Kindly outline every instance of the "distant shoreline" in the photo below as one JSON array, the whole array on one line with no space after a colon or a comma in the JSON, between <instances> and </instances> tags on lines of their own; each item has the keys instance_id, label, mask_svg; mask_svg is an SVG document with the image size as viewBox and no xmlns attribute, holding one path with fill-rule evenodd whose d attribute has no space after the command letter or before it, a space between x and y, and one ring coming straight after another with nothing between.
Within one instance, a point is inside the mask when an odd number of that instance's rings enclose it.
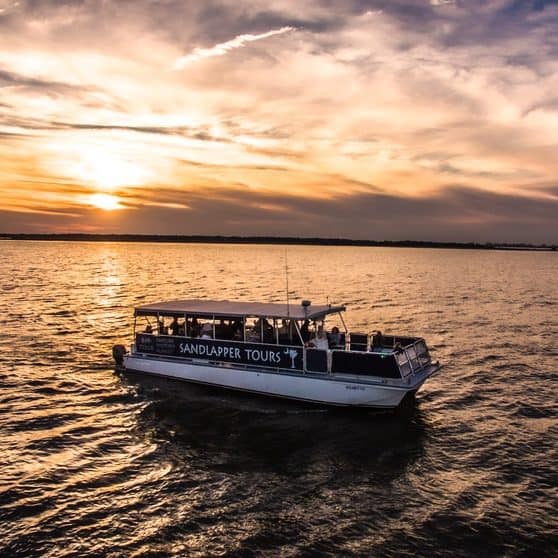
<instances>
[{"instance_id":1,"label":"distant shoreline","mask_svg":"<svg viewBox=\"0 0 558 558\"><path fill-rule=\"evenodd\" d=\"M180 235L100 234L71 233L61 234L0 233L0 240L15 240L89 242L186 243L237 244L307 245L326 246L396 247L463 249L488 250L553 251L558 251L558 245L538 245L518 243L467 243L405 240L401 241L391 241L359 240L340 238L321 238L246 236L196 235L184 236Z\"/></svg>"}]
</instances>

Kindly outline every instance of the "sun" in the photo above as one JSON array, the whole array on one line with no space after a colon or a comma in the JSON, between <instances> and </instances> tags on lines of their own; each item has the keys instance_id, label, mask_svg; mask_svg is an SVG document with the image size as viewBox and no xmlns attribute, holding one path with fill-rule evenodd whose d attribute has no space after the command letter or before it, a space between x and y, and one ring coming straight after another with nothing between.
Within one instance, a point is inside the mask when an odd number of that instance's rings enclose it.
<instances>
[{"instance_id":1,"label":"sun","mask_svg":"<svg viewBox=\"0 0 558 558\"><path fill-rule=\"evenodd\" d=\"M101 193L96 193L89 196L88 200L89 204L93 206L103 210L110 211L119 209L123 209L123 208L118 197L109 194Z\"/></svg>"}]
</instances>

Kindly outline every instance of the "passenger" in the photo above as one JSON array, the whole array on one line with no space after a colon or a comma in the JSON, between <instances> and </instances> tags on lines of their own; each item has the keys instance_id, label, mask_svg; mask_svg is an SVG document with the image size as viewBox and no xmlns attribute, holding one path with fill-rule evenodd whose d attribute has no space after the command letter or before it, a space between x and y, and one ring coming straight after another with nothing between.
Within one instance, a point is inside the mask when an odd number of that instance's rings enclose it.
<instances>
[{"instance_id":1,"label":"passenger","mask_svg":"<svg viewBox=\"0 0 558 558\"><path fill-rule=\"evenodd\" d=\"M178 323L178 319L175 315L169 327L168 328L173 336L177 336L179 334L180 324Z\"/></svg>"},{"instance_id":2,"label":"passenger","mask_svg":"<svg viewBox=\"0 0 558 558\"><path fill-rule=\"evenodd\" d=\"M158 325L158 331L160 335L168 335L168 327L164 325L164 318L163 318L159 320Z\"/></svg>"},{"instance_id":3,"label":"passenger","mask_svg":"<svg viewBox=\"0 0 558 558\"><path fill-rule=\"evenodd\" d=\"M303 342L306 343L308 342L310 338L309 325L310 325L309 320L305 320L303 324L300 329L300 332Z\"/></svg>"},{"instance_id":4,"label":"passenger","mask_svg":"<svg viewBox=\"0 0 558 558\"><path fill-rule=\"evenodd\" d=\"M340 333L338 326L334 326L331 331L331 332L328 336L329 349L330 348L340 348L341 346L342 337Z\"/></svg>"},{"instance_id":5,"label":"passenger","mask_svg":"<svg viewBox=\"0 0 558 558\"><path fill-rule=\"evenodd\" d=\"M153 332L153 329L151 325L151 324L148 323L145 329L145 333L150 334L154 333Z\"/></svg>"},{"instance_id":6,"label":"passenger","mask_svg":"<svg viewBox=\"0 0 558 558\"><path fill-rule=\"evenodd\" d=\"M200 339L212 339L212 328L211 324L207 323L205 324L204 324L201 330L201 334Z\"/></svg>"},{"instance_id":7,"label":"passenger","mask_svg":"<svg viewBox=\"0 0 558 558\"><path fill-rule=\"evenodd\" d=\"M236 319L232 324L232 339L235 340L242 340L243 338L243 324L241 320L240 319Z\"/></svg>"},{"instance_id":8,"label":"passenger","mask_svg":"<svg viewBox=\"0 0 558 558\"><path fill-rule=\"evenodd\" d=\"M317 349L322 350L328 350L329 346L328 340L322 325L320 325L317 330L316 335L309 343L310 344Z\"/></svg>"},{"instance_id":9,"label":"passenger","mask_svg":"<svg viewBox=\"0 0 558 558\"><path fill-rule=\"evenodd\" d=\"M371 349L372 351L381 349L383 346L384 340L383 342L383 337L382 333L380 330L376 331L372 337L371 344Z\"/></svg>"},{"instance_id":10,"label":"passenger","mask_svg":"<svg viewBox=\"0 0 558 558\"><path fill-rule=\"evenodd\" d=\"M194 317L189 325L189 333L190 337L195 338L199 336L200 332L200 326L197 320L198 319Z\"/></svg>"},{"instance_id":11,"label":"passenger","mask_svg":"<svg viewBox=\"0 0 558 558\"><path fill-rule=\"evenodd\" d=\"M266 343L275 343L274 329L267 319L263 318L263 342Z\"/></svg>"},{"instance_id":12,"label":"passenger","mask_svg":"<svg viewBox=\"0 0 558 558\"><path fill-rule=\"evenodd\" d=\"M257 343L261 342L261 330L258 324L258 322L256 322L253 327L246 327L246 341Z\"/></svg>"},{"instance_id":13,"label":"passenger","mask_svg":"<svg viewBox=\"0 0 558 558\"><path fill-rule=\"evenodd\" d=\"M216 339L227 339L228 332L227 329L228 327L223 318L222 317L217 325L216 323L215 330L215 335Z\"/></svg>"}]
</instances>

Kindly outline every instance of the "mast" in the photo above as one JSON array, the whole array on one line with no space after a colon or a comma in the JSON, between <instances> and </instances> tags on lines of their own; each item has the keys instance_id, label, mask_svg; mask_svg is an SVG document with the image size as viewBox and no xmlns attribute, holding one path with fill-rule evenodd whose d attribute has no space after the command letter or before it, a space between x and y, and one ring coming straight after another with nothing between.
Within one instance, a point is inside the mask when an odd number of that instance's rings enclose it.
<instances>
[{"instance_id":1,"label":"mast","mask_svg":"<svg viewBox=\"0 0 558 558\"><path fill-rule=\"evenodd\" d=\"M287 315L290 319L290 307L289 294L288 273L288 267L287 252L287 248L285 245L285 267L286 287L286 291L287 311Z\"/></svg>"}]
</instances>

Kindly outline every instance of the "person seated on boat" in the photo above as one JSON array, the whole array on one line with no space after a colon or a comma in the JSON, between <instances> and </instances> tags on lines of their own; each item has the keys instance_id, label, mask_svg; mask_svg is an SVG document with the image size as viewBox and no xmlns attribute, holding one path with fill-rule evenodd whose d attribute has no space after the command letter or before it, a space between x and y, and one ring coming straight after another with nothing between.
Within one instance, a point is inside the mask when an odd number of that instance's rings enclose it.
<instances>
[{"instance_id":1,"label":"person seated on boat","mask_svg":"<svg viewBox=\"0 0 558 558\"><path fill-rule=\"evenodd\" d=\"M275 341L274 329L267 319L263 318L263 342L266 343L274 343Z\"/></svg>"},{"instance_id":2,"label":"person seated on boat","mask_svg":"<svg viewBox=\"0 0 558 558\"><path fill-rule=\"evenodd\" d=\"M382 332L380 330L376 331L372 337L371 342L371 349L372 351L381 349L384 343L383 338Z\"/></svg>"},{"instance_id":3,"label":"person seated on boat","mask_svg":"<svg viewBox=\"0 0 558 558\"><path fill-rule=\"evenodd\" d=\"M342 342L342 337L338 327L334 326L331 331L331 332L328 336L329 349L330 348L341 348Z\"/></svg>"},{"instance_id":4,"label":"person seated on boat","mask_svg":"<svg viewBox=\"0 0 558 558\"><path fill-rule=\"evenodd\" d=\"M246 327L246 341L250 342L257 343L261 342L261 333L260 326L259 328L257 321L254 326L250 326Z\"/></svg>"},{"instance_id":5,"label":"person seated on boat","mask_svg":"<svg viewBox=\"0 0 558 558\"><path fill-rule=\"evenodd\" d=\"M308 343L308 347L313 347L319 350L326 350L329 348L329 344L328 339L324 330L323 325L319 325L315 337L311 339Z\"/></svg>"},{"instance_id":6,"label":"person seated on boat","mask_svg":"<svg viewBox=\"0 0 558 558\"><path fill-rule=\"evenodd\" d=\"M179 334L180 324L178 323L178 319L175 315L170 325L168 326L168 330L170 330L171 334L171 335L176 336Z\"/></svg>"},{"instance_id":7,"label":"person seated on boat","mask_svg":"<svg viewBox=\"0 0 558 558\"><path fill-rule=\"evenodd\" d=\"M233 340L235 335L236 327L233 321L231 320L227 320L229 321L225 324L224 337L222 338L229 340Z\"/></svg>"},{"instance_id":8,"label":"person seated on boat","mask_svg":"<svg viewBox=\"0 0 558 558\"><path fill-rule=\"evenodd\" d=\"M189 335L190 337L195 338L199 336L200 334L200 327L199 322L198 322L196 317L195 316L189 324L188 323Z\"/></svg>"},{"instance_id":9,"label":"person seated on boat","mask_svg":"<svg viewBox=\"0 0 558 558\"><path fill-rule=\"evenodd\" d=\"M158 327L158 331L160 335L168 335L168 327L164 325L164 318L162 318L159 320Z\"/></svg>"},{"instance_id":10,"label":"person seated on boat","mask_svg":"<svg viewBox=\"0 0 558 558\"><path fill-rule=\"evenodd\" d=\"M241 320L239 319L235 319L231 325L232 335L231 339L236 340L242 340L243 338L243 324Z\"/></svg>"},{"instance_id":11,"label":"person seated on boat","mask_svg":"<svg viewBox=\"0 0 558 558\"><path fill-rule=\"evenodd\" d=\"M231 320L227 320L227 321L223 318L221 318L219 324L216 325L215 330L215 338L218 339L228 340L232 340L234 335L233 326Z\"/></svg>"},{"instance_id":12,"label":"person seated on boat","mask_svg":"<svg viewBox=\"0 0 558 558\"><path fill-rule=\"evenodd\" d=\"M201 332L200 339L212 339L212 328L211 324L207 323L206 323L201 327Z\"/></svg>"}]
</instances>

